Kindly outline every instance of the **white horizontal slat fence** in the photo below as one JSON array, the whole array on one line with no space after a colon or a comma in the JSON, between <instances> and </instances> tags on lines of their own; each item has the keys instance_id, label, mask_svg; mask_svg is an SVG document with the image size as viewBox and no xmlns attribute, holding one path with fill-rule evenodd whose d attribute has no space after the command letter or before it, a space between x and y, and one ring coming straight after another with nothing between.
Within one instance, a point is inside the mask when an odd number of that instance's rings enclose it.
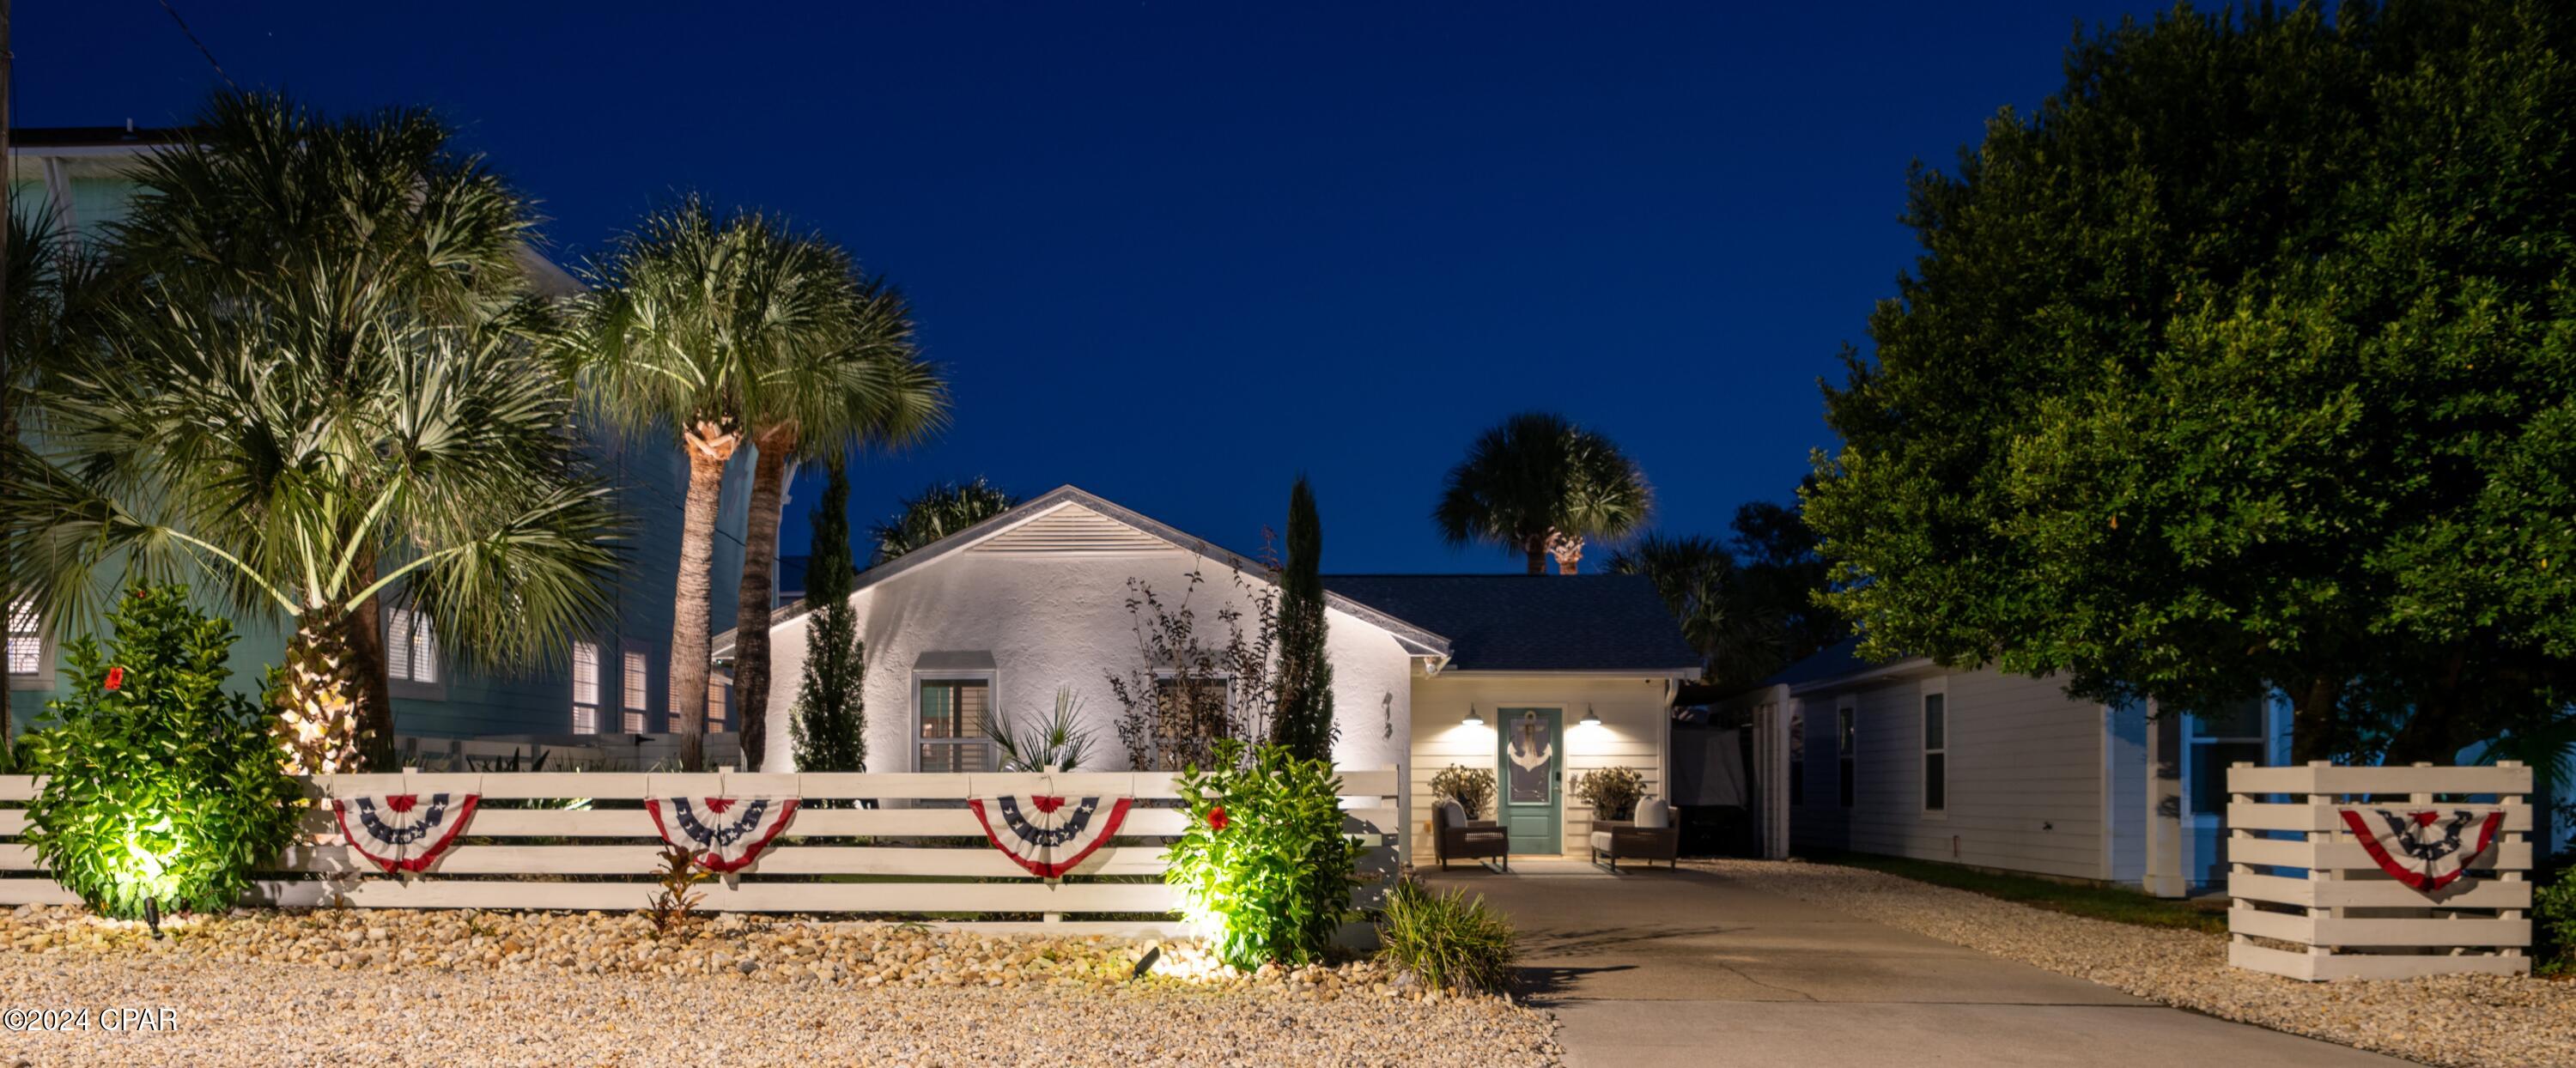
<instances>
[{"instance_id":1,"label":"white horizontal slat fence","mask_svg":"<svg viewBox=\"0 0 2576 1068\"><path fill-rule=\"evenodd\" d=\"M2507 760L2494 766L2357 767L2318 762L2303 766L2262 768L2240 763L2228 770L2230 964L2304 980L2408 978L2451 973L2528 974L2529 968L2532 845L2531 768ZM2495 841L2457 882L2426 893L2384 873L2338 814L2344 805L2405 810L2500 807L2505 814ZM2296 950L2260 944L2255 939L2293 944Z\"/></svg>"},{"instance_id":2,"label":"white horizontal slat fence","mask_svg":"<svg viewBox=\"0 0 2576 1068\"><path fill-rule=\"evenodd\" d=\"M1168 839L1183 833L1185 822L1169 773L945 774L796 774L609 772L406 772L308 778L305 793L316 799L378 793L478 794L482 801L457 840L425 874L405 880L384 874L344 843L325 803L305 814L299 841L263 871L247 903L291 906L612 910L646 908L656 892L662 845L641 800L648 797L787 796L804 801L777 843L739 876L700 884L705 909L773 912L866 913L951 919L997 913L1043 916L1170 913L1178 907L1176 893L1162 883ZM1115 837L1061 881L1037 880L986 842L965 798L1030 794L1133 797L1134 804ZM1365 846L1355 904L1373 908L1396 869L1398 772L1387 769L1341 771L1345 831ZM40 779L0 775L0 905L77 901L46 877L23 838ZM864 801L879 807L818 807Z\"/></svg>"}]
</instances>

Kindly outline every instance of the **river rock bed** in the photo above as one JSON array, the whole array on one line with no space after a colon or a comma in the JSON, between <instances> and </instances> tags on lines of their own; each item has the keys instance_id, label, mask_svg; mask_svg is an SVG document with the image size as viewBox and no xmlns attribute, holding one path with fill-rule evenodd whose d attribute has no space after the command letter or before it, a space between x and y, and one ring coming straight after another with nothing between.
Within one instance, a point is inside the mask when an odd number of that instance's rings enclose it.
<instances>
[{"instance_id":1,"label":"river rock bed","mask_svg":"<svg viewBox=\"0 0 2576 1068\"><path fill-rule=\"evenodd\" d=\"M33 906L0 913L0 1005L171 1008L175 1032L82 1030L11 1035L0 1065L105 1063L166 1064L301 1063L355 1057L394 1063L698 1063L720 1048L729 1063L1093 1063L1550 1064L1558 1059L1552 1018L1504 999L1432 990L1372 961L1234 974L1189 940L1002 934L912 925L722 916L662 937L642 915L371 910L245 911L167 923L158 941L139 924L98 920L75 908ZM1160 953L1148 976L1132 979L1135 964L1150 948Z\"/></svg>"}]
</instances>

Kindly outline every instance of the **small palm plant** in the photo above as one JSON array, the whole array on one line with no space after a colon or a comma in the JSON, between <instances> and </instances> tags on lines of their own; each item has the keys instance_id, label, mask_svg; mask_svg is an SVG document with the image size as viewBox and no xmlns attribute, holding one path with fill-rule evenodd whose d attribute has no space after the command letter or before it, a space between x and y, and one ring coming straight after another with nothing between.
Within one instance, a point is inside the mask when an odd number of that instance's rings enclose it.
<instances>
[{"instance_id":1,"label":"small palm plant","mask_svg":"<svg viewBox=\"0 0 2576 1068\"><path fill-rule=\"evenodd\" d=\"M1013 772L1076 771L1087 758L1093 742L1093 729L1080 721L1081 702L1068 685L1059 688L1053 712L1048 718L1014 734L1013 726L997 719L984 728L1000 755L1000 771Z\"/></svg>"}]
</instances>

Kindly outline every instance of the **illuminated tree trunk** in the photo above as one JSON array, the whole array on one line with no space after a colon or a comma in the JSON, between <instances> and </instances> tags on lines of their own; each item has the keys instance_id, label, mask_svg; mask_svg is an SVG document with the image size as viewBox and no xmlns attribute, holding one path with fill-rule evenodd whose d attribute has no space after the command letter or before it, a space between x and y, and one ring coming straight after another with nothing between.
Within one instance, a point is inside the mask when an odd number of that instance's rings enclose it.
<instances>
[{"instance_id":1,"label":"illuminated tree trunk","mask_svg":"<svg viewBox=\"0 0 2576 1068\"><path fill-rule=\"evenodd\" d=\"M794 427L780 427L754 437L756 451L745 536L744 560L738 591L733 691L737 706L744 768L759 771L765 758L767 701L770 681L770 624L773 595L773 575L787 458L798 442Z\"/></svg>"},{"instance_id":2,"label":"illuminated tree trunk","mask_svg":"<svg viewBox=\"0 0 2576 1068\"><path fill-rule=\"evenodd\" d=\"M739 436L718 424L703 421L683 433L691 474L685 504L669 670L668 709L681 742L681 760L685 771L704 770L704 735L710 663L709 611L714 532L724 467L739 444Z\"/></svg>"},{"instance_id":3,"label":"illuminated tree trunk","mask_svg":"<svg viewBox=\"0 0 2576 1068\"><path fill-rule=\"evenodd\" d=\"M358 770L359 747L368 741L361 717L363 685L357 674L350 638L351 619L346 615L328 608L309 611L298 619L298 628L285 649L283 666L274 674L270 699L280 713L273 731L283 752L283 762L287 773L307 775L343 773Z\"/></svg>"},{"instance_id":4,"label":"illuminated tree trunk","mask_svg":"<svg viewBox=\"0 0 2576 1068\"><path fill-rule=\"evenodd\" d=\"M1547 550L1554 556L1557 566L1557 573L1561 575L1577 575L1586 543L1584 538L1553 531L1548 537Z\"/></svg>"},{"instance_id":5,"label":"illuminated tree trunk","mask_svg":"<svg viewBox=\"0 0 2576 1068\"><path fill-rule=\"evenodd\" d=\"M351 654L350 667L359 681L360 723L369 736L361 748L362 761L374 770L394 770L396 727L392 708L380 602L382 597L369 597L351 614L348 631ZM361 589L373 585L378 576L373 551L364 554L353 569L351 586Z\"/></svg>"}]
</instances>

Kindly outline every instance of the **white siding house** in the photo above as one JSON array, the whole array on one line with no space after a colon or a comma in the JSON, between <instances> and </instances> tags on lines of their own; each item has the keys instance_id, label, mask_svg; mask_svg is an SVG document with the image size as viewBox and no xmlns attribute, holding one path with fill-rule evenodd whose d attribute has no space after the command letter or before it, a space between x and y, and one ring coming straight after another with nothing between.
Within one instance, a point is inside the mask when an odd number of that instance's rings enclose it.
<instances>
[{"instance_id":1,"label":"white siding house","mask_svg":"<svg viewBox=\"0 0 2576 1068\"><path fill-rule=\"evenodd\" d=\"M1753 719L1764 785L1766 853L1857 851L2142 888L2169 897L2224 883L2223 769L2233 760L2278 764L2288 756L2288 712L2275 701L2255 701L2218 713L2151 716L2147 708L2111 706L2069 698L2060 682L1985 669L1952 671L1921 657L1879 666L1859 661L1848 641L1725 703Z\"/></svg>"},{"instance_id":2,"label":"white siding house","mask_svg":"<svg viewBox=\"0 0 2576 1068\"><path fill-rule=\"evenodd\" d=\"M1108 680L1147 666L1129 603L1142 583L1175 610L1186 595L1203 641L1223 641L1219 607L1243 608L1270 578L1260 565L1069 485L859 575L851 595L865 644L869 771L971 771L989 767L994 753L978 738L991 716L1022 724L1050 713L1060 688L1072 693L1095 737L1089 768L1123 768L1130 762L1114 731L1121 706ZM1504 709L1551 718L1562 769L1571 773L1613 762L1634 766L1659 788L1667 778L1670 684L1699 670L1649 584L1625 576L1327 576L1329 653L1334 672L1337 767L1399 769L1414 827L1427 817L1427 778L1452 762L1496 768L1498 727L1462 724L1471 706L1497 725ZM792 766L789 722L803 665L812 605L787 605L773 626L768 769ZM1529 851L1577 854L1590 815L1563 801L1561 779L1531 808ZM734 644L730 633L716 637L714 656L727 660Z\"/></svg>"}]
</instances>

